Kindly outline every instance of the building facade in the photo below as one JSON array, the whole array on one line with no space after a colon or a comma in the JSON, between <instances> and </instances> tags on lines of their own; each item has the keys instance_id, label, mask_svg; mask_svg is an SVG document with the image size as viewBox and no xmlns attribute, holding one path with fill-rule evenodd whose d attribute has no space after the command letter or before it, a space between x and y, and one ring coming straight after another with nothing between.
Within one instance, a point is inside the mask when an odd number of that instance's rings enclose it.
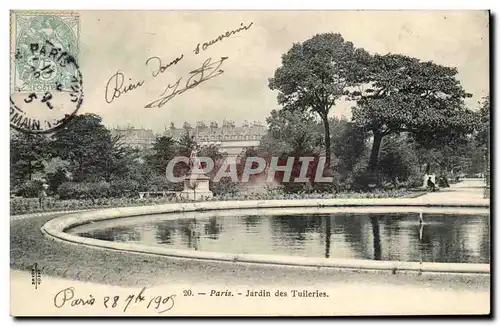
<instances>
[{"instance_id":1,"label":"building facade","mask_svg":"<svg viewBox=\"0 0 500 326\"><path fill-rule=\"evenodd\" d=\"M182 126L176 127L172 122L169 128L166 128L162 135L178 140L188 131L197 143L202 146L211 145L215 145L219 146L221 151L226 153L231 157L236 157L246 148L260 145L260 140L266 133L267 129L262 123L255 121L251 123L246 121L240 126L236 126L233 121L224 120L220 126L218 122L213 121L208 124L202 121L198 121L194 127L185 122ZM121 136L121 142L131 147L143 150L147 150L151 148L153 143L159 135L150 130L141 128L136 128L132 126L120 127L111 129L112 136Z\"/></svg>"},{"instance_id":2,"label":"building facade","mask_svg":"<svg viewBox=\"0 0 500 326\"><path fill-rule=\"evenodd\" d=\"M186 123L182 127L178 128L171 124L170 128L166 129L163 135L178 139L188 130L190 134L198 144L202 146L209 145L215 145L220 146L221 151L226 153L231 157L236 157L246 148L260 145L260 140L266 133L266 128L262 123L255 121L250 124L247 120L240 126L236 126L233 121L224 120L221 126L217 122L213 121L208 124L202 121L198 121L194 127Z\"/></svg>"},{"instance_id":3,"label":"building facade","mask_svg":"<svg viewBox=\"0 0 500 326\"><path fill-rule=\"evenodd\" d=\"M142 150L147 150L151 148L158 135L151 130L141 128L137 128L130 126L122 128L115 128L111 129L112 136L119 136L121 142L133 148L136 148Z\"/></svg>"}]
</instances>

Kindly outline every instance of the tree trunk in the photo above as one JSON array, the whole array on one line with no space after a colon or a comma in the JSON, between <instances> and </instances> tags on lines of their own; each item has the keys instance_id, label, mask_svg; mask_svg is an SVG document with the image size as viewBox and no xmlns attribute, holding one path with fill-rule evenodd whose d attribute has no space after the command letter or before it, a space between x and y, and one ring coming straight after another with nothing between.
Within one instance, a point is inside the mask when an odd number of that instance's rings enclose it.
<instances>
[{"instance_id":1,"label":"tree trunk","mask_svg":"<svg viewBox=\"0 0 500 326\"><path fill-rule=\"evenodd\" d=\"M378 165L378 160L379 152L381 147L382 139L383 135L377 132L374 132L374 139L370 157L368 169L373 172L374 171L375 171Z\"/></svg>"},{"instance_id":2,"label":"tree trunk","mask_svg":"<svg viewBox=\"0 0 500 326\"><path fill-rule=\"evenodd\" d=\"M323 117L322 115L323 124L324 122L325 136L325 154L326 156L325 169L329 169L330 168L331 158L331 143L329 125L328 117L327 116Z\"/></svg>"}]
</instances>

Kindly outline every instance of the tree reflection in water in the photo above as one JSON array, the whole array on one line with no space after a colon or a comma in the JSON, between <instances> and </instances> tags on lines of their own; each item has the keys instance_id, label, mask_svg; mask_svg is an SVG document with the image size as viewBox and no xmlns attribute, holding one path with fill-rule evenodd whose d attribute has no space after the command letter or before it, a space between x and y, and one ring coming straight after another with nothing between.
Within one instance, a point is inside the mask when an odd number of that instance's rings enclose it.
<instances>
[{"instance_id":1,"label":"tree reflection in water","mask_svg":"<svg viewBox=\"0 0 500 326\"><path fill-rule=\"evenodd\" d=\"M373 244L374 252L373 259L376 260L382 260L381 238L380 233L380 224L378 215L370 214L369 217L372 228L373 236Z\"/></svg>"},{"instance_id":2,"label":"tree reflection in water","mask_svg":"<svg viewBox=\"0 0 500 326\"><path fill-rule=\"evenodd\" d=\"M325 258L329 258L330 256L331 235L331 221L332 215L327 215L322 218L325 220Z\"/></svg>"},{"instance_id":3,"label":"tree reflection in water","mask_svg":"<svg viewBox=\"0 0 500 326\"><path fill-rule=\"evenodd\" d=\"M164 221L155 224L156 232L156 237L158 244L173 244L173 234L175 233L174 222L175 221L167 220L169 221Z\"/></svg>"},{"instance_id":4,"label":"tree reflection in water","mask_svg":"<svg viewBox=\"0 0 500 326\"><path fill-rule=\"evenodd\" d=\"M106 241L125 242L139 242L141 239L140 232L134 227L117 226L115 227L98 230L94 230L90 232L80 233L79 232L79 236L98 239Z\"/></svg>"},{"instance_id":5,"label":"tree reflection in water","mask_svg":"<svg viewBox=\"0 0 500 326\"><path fill-rule=\"evenodd\" d=\"M245 227L246 231L251 231L249 230L258 226L258 225L262 223L262 218L261 216L253 215L249 215L243 217L245 223Z\"/></svg>"},{"instance_id":6,"label":"tree reflection in water","mask_svg":"<svg viewBox=\"0 0 500 326\"><path fill-rule=\"evenodd\" d=\"M302 243L306 239L305 234L308 232L321 232L322 222L322 218L317 215L282 215L280 216L273 216L271 226L274 226L278 232L281 232L282 234L293 235L292 239Z\"/></svg>"},{"instance_id":7,"label":"tree reflection in water","mask_svg":"<svg viewBox=\"0 0 500 326\"><path fill-rule=\"evenodd\" d=\"M371 248L368 244L366 231L365 232L368 221L365 215L361 214L345 213L343 214L334 214L332 218L335 218L335 226L338 228L337 233L343 233L346 244L356 253L355 258L368 259L372 259L372 255Z\"/></svg>"},{"instance_id":8,"label":"tree reflection in water","mask_svg":"<svg viewBox=\"0 0 500 326\"><path fill-rule=\"evenodd\" d=\"M190 219L188 220L180 220L180 233L184 243L185 243L188 248L192 248L196 250L200 249L199 248L200 236L198 231L197 233L197 223L196 219Z\"/></svg>"},{"instance_id":9,"label":"tree reflection in water","mask_svg":"<svg viewBox=\"0 0 500 326\"><path fill-rule=\"evenodd\" d=\"M481 233L481 239L479 249L479 253L481 257L487 257L489 261L491 253L491 248L490 239L491 237L490 232L490 219L488 218L486 222L486 226L484 227L488 230L486 231Z\"/></svg>"},{"instance_id":10,"label":"tree reflection in water","mask_svg":"<svg viewBox=\"0 0 500 326\"><path fill-rule=\"evenodd\" d=\"M489 229L487 221L487 216L461 215L455 216L441 214L426 214L424 217L424 231L422 235L421 245L421 249L424 261L445 262L489 263L489 255L482 255L481 248L489 247ZM415 228L414 237L418 239L419 235L419 229ZM470 240L477 239L478 243ZM413 261L417 257L412 257Z\"/></svg>"},{"instance_id":11,"label":"tree reflection in water","mask_svg":"<svg viewBox=\"0 0 500 326\"><path fill-rule=\"evenodd\" d=\"M207 223L205 223L204 227L205 235L207 235L209 239L217 240L219 238L219 234L223 231L223 229L222 225L217 223L217 217L211 217Z\"/></svg>"}]
</instances>

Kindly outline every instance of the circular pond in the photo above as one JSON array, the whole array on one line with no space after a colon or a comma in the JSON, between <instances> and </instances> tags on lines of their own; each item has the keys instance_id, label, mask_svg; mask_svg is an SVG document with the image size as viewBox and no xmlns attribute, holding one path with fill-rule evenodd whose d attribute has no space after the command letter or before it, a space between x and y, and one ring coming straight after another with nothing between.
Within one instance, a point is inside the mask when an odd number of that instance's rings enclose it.
<instances>
[{"instance_id":1,"label":"circular pond","mask_svg":"<svg viewBox=\"0 0 500 326\"><path fill-rule=\"evenodd\" d=\"M239 254L267 254L272 255L314 257L416 262L467 263L490 263L490 239L489 216L485 210L452 211L408 212L347 212L337 209L301 209L299 214L297 210L275 209L273 210L235 210L216 212L200 212L168 214L122 218L95 222L75 227L65 231L70 234L101 240L187 250Z\"/></svg>"}]
</instances>

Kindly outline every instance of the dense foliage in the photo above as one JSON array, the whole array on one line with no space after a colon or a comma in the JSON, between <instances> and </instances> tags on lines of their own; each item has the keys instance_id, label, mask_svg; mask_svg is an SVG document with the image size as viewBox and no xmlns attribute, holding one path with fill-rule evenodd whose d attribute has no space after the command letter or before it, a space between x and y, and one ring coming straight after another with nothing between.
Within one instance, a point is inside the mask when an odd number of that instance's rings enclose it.
<instances>
[{"instance_id":1,"label":"dense foliage","mask_svg":"<svg viewBox=\"0 0 500 326\"><path fill-rule=\"evenodd\" d=\"M459 136L466 134L471 134L477 124L477 114L465 107L464 99L471 96L462 87L456 77L458 73L456 68L445 67L431 62L423 62L415 58L408 57L403 55L387 54L387 55L374 55L367 65L366 90L352 92L351 96L357 100L357 105L353 110L353 121L359 125L371 131L373 136L373 143L368 166L370 170L376 170L378 163L378 157L383 137L404 132L409 132L422 144L432 147L433 143L452 138L450 135Z\"/></svg>"}]
</instances>

